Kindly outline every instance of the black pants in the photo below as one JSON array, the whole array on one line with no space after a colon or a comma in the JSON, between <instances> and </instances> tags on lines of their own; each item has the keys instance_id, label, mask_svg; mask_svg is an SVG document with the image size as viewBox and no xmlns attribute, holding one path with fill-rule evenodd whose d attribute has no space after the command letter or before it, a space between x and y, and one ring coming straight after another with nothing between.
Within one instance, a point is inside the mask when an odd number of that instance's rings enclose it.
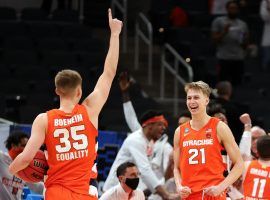
<instances>
[{"instance_id":1,"label":"black pants","mask_svg":"<svg viewBox=\"0 0 270 200\"><path fill-rule=\"evenodd\" d=\"M220 68L219 75L219 80L222 81L230 81L235 87L235 85L239 85L241 84L244 72L244 60L227 60L219 59L219 64Z\"/></svg>"}]
</instances>

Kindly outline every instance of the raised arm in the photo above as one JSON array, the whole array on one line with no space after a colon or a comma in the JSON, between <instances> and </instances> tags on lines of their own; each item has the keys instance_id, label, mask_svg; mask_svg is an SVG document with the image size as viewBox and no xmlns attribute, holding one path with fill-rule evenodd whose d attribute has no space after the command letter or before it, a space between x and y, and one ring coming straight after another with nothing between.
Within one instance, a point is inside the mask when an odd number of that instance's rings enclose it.
<instances>
[{"instance_id":1,"label":"raised arm","mask_svg":"<svg viewBox=\"0 0 270 200\"><path fill-rule=\"evenodd\" d=\"M131 101L130 99L129 90L131 82L128 77L128 73L126 72L122 72L119 76L119 86L121 91L123 102L123 107L125 119L128 126L131 131L133 132L141 128L141 126L139 122L135 111Z\"/></svg>"},{"instance_id":2,"label":"raised arm","mask_svg":"<svg viewBox=\"0 0 270 200\"><path fill-rule=\"evenodd\" d=\"M251 126L252 128L251 120L249 114L245 113L240 116L240 121L243 123L244 127L244 131L241 138L239 148L244 160L246 160L250 159L251 155Z\"/></svg>"},{"instance_id":3,"label":"raised arm","mask_svg":"<svg viewBox=\"0 0 270 200\"><path fill-rule=\"evenodd\" d=\"M111 9L109 9L108 12L108 19L111 32L110 39L110 45L105 61L104 68L103 72L99 78L95 87L92 93L84 100L82 104L85 105L90 115L90 119L95 127L97 128L98 124L98 116L100 112L108 97L112 83L116 73L118 63L119 53L119 37L122 27L122 23L120 20L112 18Z\"/></svg>"},{"instance_id":4,"label":"raised arm","mask_svg":"<svg viewBox=\"0 0 270 200\"><path fill-rule=\"evenodd\" d=\"M45 138L47 123L47 117L46 113L41 113L43 114L38 115L34 121L32 127L30 139L28 141L22 153L18 155L9 167L9 169L10 173L15 174L19 171L27 167L29 164L33 159L39 149L44 142Z\"/></svg>"}]
</instances>

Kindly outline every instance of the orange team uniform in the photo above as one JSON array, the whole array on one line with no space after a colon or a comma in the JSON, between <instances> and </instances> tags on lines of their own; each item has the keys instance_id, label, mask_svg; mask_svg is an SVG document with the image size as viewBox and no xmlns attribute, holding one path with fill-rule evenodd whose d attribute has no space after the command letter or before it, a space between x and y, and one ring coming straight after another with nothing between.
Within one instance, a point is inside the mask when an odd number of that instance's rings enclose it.
<instances>
[{"instance_id":1,"label":"orange team uniform","mask_svg":"<svg viewBox=\"0 0 270 200\"><path fill-rule=\"evenodd\" d=\"M223 161L221 153L224 149L218 140L217 135L217 125L220 120L216 118L211 118L205 126L198 131L192 129L189 121L180 126L180 150L179 167L181 175L182 181L182 186L188 186L191 190L191 194L185 199L192 200L204 199L211 200L226 200L226 195L224 191L219 197L214 197L208 196L204 194L203 189L208 187L217 185L225 179L223 174L226 170L226 165Z\"/></svg>"},{"instance_id":2,"label":"orange team uniform","mask_svg":"<svg viewBox=\"0 0 270 200\"><path fill-rule=\"evenodd\" d=\"M97 190L90 185L90 182L96 171L94 162L97 154L97 147L96 140L98 132L91 122L90 122L86 108L82 105L77 104L71 113L66 113L57 109L54 109L47 112L48 120L48 126L45 141L48 153L48 162L49 168L47 173L48 177L45 183L46 188L45 199L48 200L62 199L67 200L75 199L86 200L97 200L96 192Z\"/></svg>"},{"instance_id":3,"label":"orange team uniform","mask_svg":"<svg viewBox=\"0 0 270 200\"><path fill-rule=\"evenodd\" d=\"M266 167L261 164L256 160L252 161L251 162L247 170L247 171L243 185L244 195L246 200L269 200L270 198L270 166Z\"/></svg>"}]
</instances>

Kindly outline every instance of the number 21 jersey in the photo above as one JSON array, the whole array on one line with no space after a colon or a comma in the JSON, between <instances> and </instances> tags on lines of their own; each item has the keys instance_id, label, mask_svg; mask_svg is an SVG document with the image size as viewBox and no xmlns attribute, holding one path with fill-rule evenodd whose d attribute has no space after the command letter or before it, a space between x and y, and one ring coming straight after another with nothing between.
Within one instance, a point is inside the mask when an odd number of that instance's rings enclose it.
<instances>
[{"instance_id":1,"label":"number 21 jersey","mask_svg":"<svg viewBox=\"0 0 270 200\"><path fill-rule=\"evenodd\" d=\"M219 119L215 118L211 118L208 122L204 127L197 131L191 128L190 121L180 126L180 152L179 165L182 181L181 185L191 187L192 193L201 192L204 188L216 185L224 180L223 172L227 169L222 159L221 151L223 148L219 142L217 136L217 124L219 123Z\"/></svg>"}]
</instances>

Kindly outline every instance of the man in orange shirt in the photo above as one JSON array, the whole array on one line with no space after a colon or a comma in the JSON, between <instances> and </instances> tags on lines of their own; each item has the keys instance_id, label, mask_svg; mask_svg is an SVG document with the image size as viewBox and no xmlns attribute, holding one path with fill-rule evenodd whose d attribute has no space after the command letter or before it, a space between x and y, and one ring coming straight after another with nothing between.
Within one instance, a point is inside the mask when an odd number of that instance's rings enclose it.
<instances>
[{"instance_id":1,"label":"man in orange shirt","mask_svg":"<svg viewBox=\"0 0 270 200\"><path fill-rule=\"evenodd\" d=\"M122 22L116 19L112 19L111 9L108 10L109 25L111 30L110 45L108 53L105 61L104 70L98 80L93 92L83 101L81 105L79 103L82 93L81 85L82 81L81 76L76 71L70 70L63 70L58 73L55 78L56 93L60 98L60 108L51 110L46 113L39 114L33 122L31 136L23 152L14 160L9 169L12 174L16 174L19 171L27 167L34 157L41 145L45 142L48 152L48 159L49 169L47 173L48 177L45 183L46 189L45 196L46 200L97 200L97 189L90 185L95 169L94 161L96 157L97 149L96 139L98 132L98 117L100 112L108 97L112 82L116 72L119 54L119 37L122 27Z\"/></svg>"},{"instance_id":2,"label":"man in orange shirt","mask_svg":"<svg viewBox=\"0 0 270 200\"><path fill-rule=\"evenodd\" d=\"M270 199L270 189L269 191L270 185L270 137L269 135L265 135L258 138L257 143L257 151L259 156L258 160L249 161L245 162L245 170L243 176L243 192L246 200L251 199L257 200L266 199Z\"/></svg>"},{"instance_id":3,"label":"man in orange shirt","mask_svg":"<svg viewBox=\"0 0 270 200\"><path fill-rule=\"evenodd\" d=\"M189 83L184 87L187 94L186 104L191 114L192 119L176 129L174 139L174 160L175 162L174 173L177 189L182 199L194 200L201 199L215 199L226 200L226 189L233 183L234 183L241 174L244 166L240 151L228 126L217 118L211 117L206 113L206 107L209 102L209 96L211 91L208 85L201 81ZM223 162L221 152L224 146L234 166L228 176L225 179L224 174L226 167Z\"/></svg>"}]
</instances>

